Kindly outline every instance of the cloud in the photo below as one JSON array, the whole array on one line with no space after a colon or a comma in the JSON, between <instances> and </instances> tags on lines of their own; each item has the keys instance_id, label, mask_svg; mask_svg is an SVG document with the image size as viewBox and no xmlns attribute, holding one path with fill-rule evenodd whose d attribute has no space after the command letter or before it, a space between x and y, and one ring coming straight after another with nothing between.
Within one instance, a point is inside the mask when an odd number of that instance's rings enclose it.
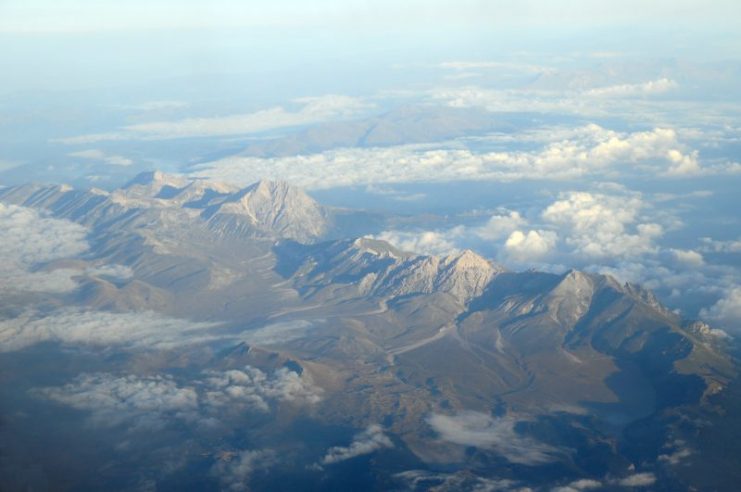
<instances>
[{"instance_id":1,"label":"cloud","mask_svg":"<svg viewBox=\"0 0 741 492\"><path fill-rule=\"evenodd\" d=\"M678 262L685 265L692 267L698 267L704 265L704 260L702 254L692 250L683 250L670 248L669 251Z\"/></svg>"},{"instance_id":2,"label":"cloud","mask_svg":"<svg viewBox=\"0 0 741 492\"><path fill-rule=\"evenodd\" d=\"M392 244L402 251L407 251L431 255L445 255L459 251L459 248L455 246L454 241L456 236L464 231L464 227L460 227L441 232L431 231L413 232L391 231L385 231L373 237L375 238L386 241Z\"/></svg>"},{"instance_id":3,"label":"cloud","mask_svg":"<svg viewBox=\"0 0 741 492\"><path fill-rule=\"evenodd\" d=\"M516 230L510 234L504 245L504 248L509 256L517 260L537 259L545 255L551 251L556 244L558 237L556 233L552 231L536 230L531 230L526 233Z\"/></svg>"},{"instance_id":4,"label":"cloud","mask_svg":"<svg viewBox=\"0 0 741 492\"><path fill-rule=\"evenodd\" d=\"M480 477L472 474L469 470L453 473L432 472L425 470L409 470L393 475L397 479L403 481L407 486L407 490L416 491L443 490L467 490L479 492L513 491L524 492L531 490L527 488L516 488L519 482L509 479L497 479Z\"/></svg>"},{"instance_id":5,"label":"cloud","mask_svg":"<svg viewBox=\"0 0 741 492\"><path fill-rule=\"evenodd\" d=\"M403 249L424 254L444 254L465 249L471 249L486 257L493 258L507 268L517 270L532 269L560 273L570 268L615 276L619 281L635 283L656 291L662 301L684 317L695 319L700 318L733 333L738 333L739 314L734 312L732 290L738 287L738 267L731 261L704 258L703 253L734 252L738 241L717 241L710 238L700 238L698 247L693 249L670 248L663 245L665 234L687 227L676 217L676 206L672 203L665 205L666 197L636 193L614 185L602 184L594 187L594 191L564 191L540 210L529 209L530 218L516 211L499 210L479 224L427 231L385 231L377 236ZM726 299L712 306L719 298Z\"/></svg>"},{"instance_id":6,"label":"cloud","mask_svg":"<svg viewBox=\"0 0 741 492\"><path fill-rule=\"evenodd\" d=\"M80 410L89 412L92 425L114 427L126 422L136 428L147 428L160 427L173 418L194 419L198 406L198 398L194 389L179 387L171 378L164 376L129 376L117 377L109 373L79 375L74 381L63 386L36 389L31 392L35 395Z\"/></svg>"},{"instance_id":7,"label":"cloud","mask_svg":"<svg viewBox=\"0 0 741 492\"><path fill-rule=\"evenodd\" d=\"M708 237L699 238L702 244L700 250L703 252L726 253L741 253L741 239L725 241L719 241Z\"/></svg>"},{"instance_id":8,"label":"cloud","mask_svg":"<svg viewBox=\"0 0 741 492\"><path fill-rule=\"evenodd\" d=\"M261 179L281 179L306 188L319 189L343 186L419 182L443 182L461 180L509 181L538 179L562 180L609 174L622 175L660 174L684 176L701 172L698 154L681 143L675 129L657 128L649 131L628 133L615 132L596 125L588 125L571 131L565 139L547 141L540 149L531 150L479 152L466 148L463 141L432 145L406 145L378 148L347 148L335 149L316 154L273 157L234 156L198 165L191 175L246 185Z\"/></svg>"},{"instance_id":9,"label":"cloud","mask_svg":"<svg viewBox=\"0 0 741 492\"><path fill-rule=\"evenodd\" d=\"M733 287L723 297L710 307L702 310L700 313L701 317L717 324L729 331L738 332L738 327L741 326L741 287Z\"/></svg>"},{"instance_id":10,"label":"cloud","mask_svg":"<svg viewBox=\"0 0 741 492\"><path fill-rule=\"evenodd\" d=\"M450 61L441 63L437 66L443 69L459 71L464 71L480 69L495 70L507 70L511 72L533 73L537 74L551 71L553 70L545 66L531 64L511 62L494 61L490 60L486 61L470 61L461 60L457 61Z\"/></svg>"},{"instance_id":11,"label":"cloud","mask_svg":"<svg viewBox=\"0 0 741 492\"><path fill-rule=\"evenodd\" d=\"M519 212L502 209L491 215L485 223L479 226L458 226L443 230L431 231L405 231L391 230L382 232L372 237L391 243L400 250L430 255L446 255L456 253L464 249L473 247L471 239L483 242L492 242L503 241L510 238L514 235L510 244L512 256L517 256L529 249L534 254L538 252L540 246L540 252L555 242L555 234L549 231L533 231L523 244L519 244L517 235L522 233L517 228L527 225L527 221L521 216ZM536 244L539 240L541 244Z\"/></svg>"},{"instance_id":12,"label":"cloud","mask_svg":"<svg viewBox=\"0 0 741 492\"><path fill-rule=\"evenodd\" d=\"M114 427L125 423L137 430L144 427L161 427L176 420L194 423L218 420L233 412L242 416L247 412L268 413L272 405L287 403L294 405L310 406L320 401L321 389L300 375L285 368L281 368L269 374L249 365L239 369L220 371L206 371L188 380L186 384L180 384L171 376L158 374L140 376L136 375L118 376L107 373L83 374L63 386L31 389L31 394L89 413L90 424L102 427Z\"/></svg>"},{"instance_id":13,"label":"cloud","mask_svg":"<svg viewBox=\"0 0 741 492\"><path fill-rule=\"evenodd\" d=\"M36 266L58 259L75 257L87 251L89 247L86 237L88 232L86 228L78 224L65 220L51 218L33 209L0 203L0 272L0 291L65 292L76 288L76 283L70 277L77 272L68 269L46 270L35 270Z\"/></svg>"},{"instance_id":14,"label":"cloud","mask_svg":"<svg viewBox=\"0 0 741 492\"><path fill-rule=\"evenodd\" d=\"M377 236L403 249L420 253L443 254L467 248L482 250L484 254L494 254L499 261L520 266L542 266L542 262L558 260L573 265L589 265L596 261L604 262L618 258L636 258L645 255L655 255L659 250L655 242L663 234L664 226L644 219L642 214L648 206L639 194L632 194L619 190L612 194L584 192L564 192L540 213L541 223L534 227L517 211L498 211L480 226L459 226L445 230L429 231L385 231ZM698 253L688 250L672 250L671 257L675 263L696 266L701 258Z\"/></svg>"},{"instance_id":15,"label":"cloud","mask_svg":"<svg viewBox=\"0 0 741 492\"><path fill-rule=\"evenodd\" d=\"M17 351L39 343L52 342L67 345L103 347L117 345L123 348L152 349L165 349L186 344L193 344L225 338L223 334L211 332L218 324L214 323L194 322L182 319L172 318L154 312L124 313L79 310L72 308L65 308L48 315L29 310L11 319L0 321L0 352Z\"/></svg>"},{"instance_id":16,"label":"cloud","mask_svg":"<svg viewBox=\"0 0 741 492\"><path fill-rule=\"evenodd\" d=\"M513 463L528 465L537 465L555 461L555 454L560 453L556 448L521 435L514 429L518 421L512 417L494 417L481 413L468 411L452 416L433 414L426 421L439 434L441 439L457 444L491 450Z\"/></svg>"},{"instance_id":17,"label":"cloud","mask_svg":"<svg viewBox=\"0 0 741 492\"><path fill-rule=\"evenodd\" d=\"M652 485L656 482L656 477L653 473L645 472L643 473L638 473L624 478L618 481L618 484L625 487L648 487Z\"/></svg>"},{"instance_id":18,"label":"cloud","mask_svg":"<svg viewBox=\"0 0 741 492\"><path fill-rule=\"evenodd\" d=\"M254 410L268 412L270 401L290 402L309 405L317 403L321 400L321 389L308 382L300 375L285 368L278 369L270 376L256 368L248 366L241 370L230 370L222 372L207 371L203 383L204 391L204 403L212 407L248 407Z\"/></svg>"},{"instance_id":19,"label":"cloud","mask_svg":"<svg viewBox=\"0 0 741 492\"><path fill-rule=\"evenodd\" d=\"M551 492L577 492L602 488L603 486L602 482L596 480L590 479L581 479L574 481L565 486L561 486L551 489Z\"/></svg>"},{"instance_id":20,"label":"cloud","mask_svg":"<svg viewBox=\"0 0 741 492\"><path fill-rule=\"evenodd\" d=\"M104 264L106 265L88 267L83 271L86 275L102 277L107 277L120 280L124 280L132 278L134 274L133 269L127 266L116 264Z\"/></svg>"},{"instance_id":21,"label":"cloud","mask_svg":"<svg viewBox=\"0 0 741 492\"><path fill-rule=\"evenodd\" d=\"M393 447L392 441L384 434L383 429L380 425L373 424L362 432L355 435L350 445L346 447L342 446L337 446L330 448L322 459L320 464L329 465L350 459L355 457L372 453L380 449Z\"/></svg>"},{"instance_id":22,"label":"cloud","mask_svg":"<svg viewBox=\"0 0 741 492\"><path fill-rule=\"evenodd\" d=\"M0 203L0 273L0 293L17 292L32 292L61 293L73 291L78 287L77 276L98 276L125 279L134 275L129 267L113 264L54 267L46 264L55 260L78 258L89 250L89 245L87 241L88 229L71 221L49 217L45 213L30 208Z\"/></svg>"},{"instance_id":23,"label":"cloud","mask_svg":"<svg viewBox=\"0 0 741 492\"><path fill-rule=\"evenodd\" d=\"M639 196L614 196L584 192L571 192L561 195L560 199L550 205L543 211L542 216L545 221L558 227L565 239L566 243L574 248L574 252L593 258L635 256L656 251L654 240L663 234L662 226L653 222L639 222L639 213L645 205Z\"/></svg>"},{"instance_id":24,"label":"cloud","mask_svg":"<svg viewBox=\"0 0 741 492\"><path fill-rule=\"evenodd\" d=\"M675 466L679 464L689 457L693 454L691 450L686 448L676 450L669 454L662 454L658 456L658 460L669 464Z\"/></svg>"},{"instance_id":25,"label":"cloud","mask_svg":"<svg viewBox=\"0 0 741 492\"><path fill-rule=\"evenodd\" d=\"M618 84L600 87L590 87L590 80L578 75L569 82L568 77L559 77L559 71L551 69L544 69L538 73L546 76L551 74L550 83L556 85L549 87L549 80L541 76L534 86L516 89L499 89L473 85L435 88L427 92L426 96L432 101L458 108L481 108L494 113L511 113L532 112L579 116L583 118L599 118L620 116L627 121L643 124L656 115L667 111L670 106L679 109L678 103L674 107L664 99L655 102L654 97L676 90L679 86L675 81L666 78L635 84ZM527 71L518 69L513 66L511 72L526 75ZM615 77L608 77L605 81L612 81Z\"/></svg>"},{"instance_id":26,"label":"cloud","mask_svg":"<svg viewBox=\"0 0 741 492\"><path fill-rule=\"evenodd\" d=\"M118 166L129 166L133 164L132 160L119 155L110 155L98 149L89 149L70 153L66 155L73 157L81 158L89 160L101 161L106 164Z\"/></svg>"},{"instance_id":27,"label":"cloud","mask_svg":"<svg viewBox=\"0 0 741 492\"><path fill-rule=\"evenodd\" d=\"M87 250L89 246L86 240L87 228L70 221L47 217L34 209L13 205L5 205L0 202L0 230L3 245L2 254L25 266L31 266L35 264L61 258L74 257Z\"/></svg>"},{"instance_id":28,"label":"cloud","mask_svg":"<svg viewBox=\"0 0 741 492\"><path fill-rule=\"evenodd\" d=\"M155 101L147 101L140 103L120 106L121 109L136 111L142 111L146 112L153 111L158 111L182 109L189 107L189 103L185 101L169 100L157 100Z\"/></svg>"},{"instance_id":29,"label":"cloud","mask_svg":"<svg viewBox=\"0 0 741 492\"><path fill-rule=\"evenodd\" d=\"M323 122L350 118L358 116L373 108L373 105L360 99L342 95L327 95L319 97L309 97L296 99L293 103L300 104L300 109L292 110L279 106L250 113L225 116L189 118L171 121L160 121L140 123L126 126L115 132L85 135L60 139L59 142L67 144L80 144L120 140L157 140L251 134L282 128L293 127Z\"/></svg>"},{"instance_id":30,"label":"cloud","mask_svg":"<svg viewBox=\"0 0 741 492\"><path fill-rule=\"evenodd\" d=\"M222 490L235 491L235 492L249 490L249 480L255 471L265 469L270 467L276 465L279 461L275 452L271 450L246 450L238 452L235 456L230 455L217 462L210 470L210 474L217 477L223 486Z\"/></svg>"},{"instance_id":31,"label":"cloud","mask_svg":"<svg viewBox=\"0 0 741 492\"><path fill-rule=\"evenodd\" d=\"M311 330L315 328L317 324L317 320L310 321L304 320L295 320L270 324L263 327L247 331L241 336L247 343L263 346L267 346L278 343L279 344L298 339L305 338Z\"/></svg>"},{"instance_id":32,"label":"cloud","mask_svg":"<svg viewBox=\"0 0 741 492\"><path fill-rule=\"evenodd\" d=\"M637 84L621 84L595 88L584 91L584 95L591 97L606 97L615 98L648 96L661 94L678 89L679 85L675 80L664 78Z\"/></svg>"},{"instance_id":33,"label":"cloud","mask_svg":"<svg viewBox=\"0 0 741 492\"><path fill-rule=\"evenodd\" d=\"M458 226L444 230L434 231L384 231L373 238L387 241L401 250L430 255L448 255L470 247L467 240L472 237L485 241L495 241L509 238L518 228L527 224L526 220L521 216L519 212L507 210L501 210L490 216L486 223L473 227ZM540 239L549 242L552 238L552 233L546 231ZM517 246L513 245L513 253L517 250ZM528 246L536 247L531 241Z\"/></svg>"},{"instance_id":34,"label":"cloud","mask_svg":"<svg viewBox=\"0 0 741 492\"><path fill-rule=\"evenodd\" d=\"M492 215L489 219L486 224L474 229L474 234L486 240L497 240L505 237L509 237L513 232L527 224L526 220L522 217L520 213L516 211L505 211Z\"/></svg>"}]
</instances>

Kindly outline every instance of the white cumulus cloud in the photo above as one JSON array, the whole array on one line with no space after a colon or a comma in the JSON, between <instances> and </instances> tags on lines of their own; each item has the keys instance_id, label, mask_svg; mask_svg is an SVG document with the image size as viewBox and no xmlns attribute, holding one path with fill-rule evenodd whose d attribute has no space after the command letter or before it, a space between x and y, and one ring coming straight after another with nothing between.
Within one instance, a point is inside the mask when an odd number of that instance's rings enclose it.
<instances>
[{"instance_id":1,"label":"white cumulus cloud","mask_svg":"<svg viewBox=\"0 0 741 492\"><path fill-rule=\"evenodd\" d=\"M726 292L723 297L710 307L702 310L700 314L704 318L713 322L730 332L737 333L741 324L741 287L735 287Z\"/></svg>"},{"instance_id":2,"label":"white cumulus cloud","mask_svg":"<svg viewBox=\"0 0 741 492\"><path fill-rule=\"evenodd\" d=\"M510 257L520 261L531 259L537 259L547 254L555 247L558 237L556 233L552 231L540 230L530 230L526 233L520 230L516 230L510 234L505 243L504 248Z\"/></svg>"},{"instance_id":3,"label":"white cumulus cloud","mask_svg":"<svg viewBox=\"0 0 741 492\"><path fill-rule=\"evenodd\" d=\"M664 233L661 225L653 222L641 222L639 213L644 206L643 200L636 196L615 196L584 192L572 192L563 195L543 211L542 216L545 221L558 227L564 237L566 243L573 247L576 253L583 254L594 258L624 256L633 256L655 251L656 247L654 241Z\"/></svg>"}]
</instances>

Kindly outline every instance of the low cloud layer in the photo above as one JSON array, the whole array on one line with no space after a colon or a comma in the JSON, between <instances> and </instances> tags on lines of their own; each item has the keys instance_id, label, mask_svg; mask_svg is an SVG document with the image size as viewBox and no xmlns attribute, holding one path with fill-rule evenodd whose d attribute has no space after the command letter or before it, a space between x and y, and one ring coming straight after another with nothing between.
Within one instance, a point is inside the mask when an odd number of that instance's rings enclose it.
<instances>
[{"instance_id":1,"label":"low cloud layer","mask_svg":"<svg viewBox=\"0 0 741 492\"><path fill-rule=\"evenodd\" d=\"M250 366L239 369L223 371L207 371L183 384L168 375L137 376L133 375L119 376L107 373L83 374L64 386L32 389L32 394L88 413L91 425L102 427L112 427L125 424L135 429L162 427L179 421L212 425L220 420L228 410L242 415L246 412L266 413L270 411L272 405L287 403L306 406L319 403L322 390L301 376L284 368L279 369L269 374Z\"/></svg>"},{"instance_id":2,"label":"low cloud layer","mask_svg":"<svg viewBox=\"0 0 741 492\"><path fill-rule=\"evenodd\" d=\"M142 427L152 428L161 426L175 418L193 420L197 417L198 399L196 391L192 388L180 387L170 378L158 375L147 377L130 376L118 377L108 374L84 374L64 386L38 389L32 392L37 396L80 410L89 412L91 423L96 426L111 427L119 425L125 422L137 428Z\"/></svg>"},{"instance_id":3,"label":"low cloud layer","mask_svg":"<svg viewBox=\"0 0 741 492\"><path fill-rule=\"evenodd\" d=\"M473 180L508 181L527 179L541 179L562 180L609 173L634 175L644 173L680 176L697 174L703 172L698 153L680 142L677 131L667 128L658 128L648 131L628 133L614 131L592 124L573 130L567 139L547 142L544 147L534 150L477 152L455 143L436 147L428 145L406 145L382 148L351 148L337 149L317 154L267 158L234 156L200 165L192 175L246 185L263 178L281 179L306 188L329 188L339 186L438 181Z\"/></svg>"},{"instance_id":4,"label":"low cloud layer","mask_svg":"<svg viewBox=\"0 0 741 492\"><path fill-rule=\"evenodd\" d=\"M0 251L0 293L21 292L33 292L62 293L71 291L77 288L76 276L98 276L122 279L129 278L134 274L130 268L120 265L102 264L104 265L88 264L84 266L47 267L49 262L62 259L75 259L85 254L89 248L87 239L88 229L74 222L50 217L40 211L25 207L0 203L0 243L3 247Z\"/></svg>"},{"instance_id":5,"label":"low cloud layer","mask_svg":"<svg viewBox=\"0 0 741 492\"><path fill-rule=\"evenodd\" d=\"M66 345L101 347L117 345L121 348L164 349L186 344L193 344L218 339L223 337L211 331L219 324L194 322L182 319L168 317L154 312L128 313L117 313L98 311L84 311L71 308L66 308L47 315L30 310L14 318L0 321L0 352L17 351L39 343L50 342Z\"/></svg>"},{"instance_id":6,"label":"low cloud layer","mask_svg":"<svg viewBox=\"0 0 741 492\"><path fill-rule=\"evenodd\" d=\"M393 475L396 479L404 483L409 491L448 490L468 490L480 492L496 492L500 491L507 492L527 492L533 490L526 487L518 487L520 482L509 479L488 478L477 476L469 471L453 473L432 472L425 470L409 470Z\"/></svg>"},{"instance_id":7,"label":"low cloud layer","mask_svg":"<svg viewBox=\"0 0 741 492\"><path fill-rule=\"evenodd\" d=\"M559 452L556 448L522 435L515 430L518 420L512 417L492 417L486 414L475 412L463 412L453 416L433 414L426 420L429 424L439 435L442 440L465 446L471 446L490 450L513 463L528 465L537 465L551 462L556 460L556 456Z\"/></svg>"},{"instance_id":8,"label":"low cloud layer","mask_svg":"<svg viewBox=\"0 0 741 492\"><path fill-rule=\"evenodd\" d=\"M336 446L329 449L324 457L321 461L321 465L329 465L350 459L355 457L372 453L380 449L393 447L393 443L384 433L383 428L379 425L374 424L369 426L366 430L355 435L349 446Z\"/></svg>"},{"instance_id":9,"label":"low cloud layer","mask_svg":"<svg viewBox=\"0 0 741 492\"><path fill-rule=\"evenodd\" d=\"M375 106L360 99L341 95L325 95L327 96L301 98L292 101L300 107L294 110L279 106L265 109L250 113L208 117L196 117L170 121L159 121L139 123L123 127L118 131L106 133L84 135L60 139L61 143L73 145L110 141L143 140L166 140L170 139L241 135L268 131L281 128L294 127L323 122L345 119L361 115Z\"/></svg>"},{"instance_id":10,"label":"low cloud layer","mask_svg":"<svg viewBox=\"0 0 741 492\"><path fill-rule=\"evenodd\" d=\"M608 97L612 98L649 96L663 94L678 89L679 85L675 80L665 78L648 81L642 83L626 84L619 84L594 88L585 91L584 94L591 97Z\"/></svg>"},{"instance_id":11,"label":"low cloud layer","mask_svg":"<svg viewBox=\"0 0 741 492\"><path fill-rule=\"evenodd\" d=\"M271 377L259 369L249 367L239 370L230 370L222 372L209 371L205 374L206 378L203 384L205 389L204 403L212 407L227 407L231 408L244 406L261 411L269 411L269 401L285 401L311 405L317 403L321 400L321 390L307 383L300 375L285 368L278 369Z\"/></svg>"},{"instance_id":12,"label":"low cloud layer","mask_svg":"<svg viewBox=\"0 0 741 492\"><path fill-rule=\"evenodd\" d=\"M48 217L33 209L0 203L0 243L3 247L0 251L0 291L66 292L75 288L76 284L70 277L72 272L68 270L39 271L35 268L56 259L73 258L87 251L89 247L86 238L88 232L86 228L73 222Z\"/></svg>"},{"instance_id":13,"label":"low cloud layer","mask_svg":"<svg viewBox=\"0 0 741 492\"><path fill-rule=\"evenodd\" d=\"M67 154L71 157L100 162L104 164L119 166L129 166L134 163L131 159L118 155L108 154L98 149L91 149L87 150L83 150L74 152Z\"/></svg>"}]
</instances>

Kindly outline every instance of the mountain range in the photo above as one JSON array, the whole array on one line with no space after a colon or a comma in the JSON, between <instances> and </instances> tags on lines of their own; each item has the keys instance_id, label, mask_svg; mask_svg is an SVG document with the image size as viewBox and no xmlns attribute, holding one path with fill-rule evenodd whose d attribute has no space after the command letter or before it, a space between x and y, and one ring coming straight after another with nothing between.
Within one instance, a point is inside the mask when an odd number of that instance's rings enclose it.
<instances>
[{"instance_id":1,"label":"mountain range","mask_svg":"<svg viewBox=\"0 0 741 492\"><path fill-rule=\"evenodd\" d=\"M291 442L306 437L284 477L272 471L249 476L255 489L288 490L291 483L305 489L341 489L350 475L364 477L359 490L459 490L526 490L581 483L617 490L643 485L658 490L722 489L740 477L717 456L720 475L706 471L706 439L738 396L732 341L702 322L684 319L663 306L650 291L607 275L570 270L564 273L514 272L469 250L440 257L403 251L370 235L384 219L369 213L322 206L301 190L282 182L261 181L245 188L151 171L112 191L32 184L0 189L0 203L34 209L46 217L74 222L85 228L89 249L82 254L33 265L37 272L71 271L76 288L63 292L23 292L5 300L2 317L12 319L33 308L39 318L62 310L127 315L144 312L199 324L198 336L179 331L167 347L128 354L113 364L124 374L167 374L183 385L204 371L232 371L248 366L267 373L288 370L317 391L309 406L298 405L299 396L283 399L270 420L251 420L240 442ZM191 438L184 467L190 474L208 461L217 470L221 454L237 446L232 429L209 439ZM352 429L356 439L324 457L312 448L309 427L333 436L329 428ZM25 331L0 331L0 346L37 346ZM33 379L36 361L21 372L5 376L5 386ZM70 473L69 488L92 484L90 475ZM6 349L4 370L29 359ZM176 472L158 481L159 488L179 488ZM63 350L73 342L58 333L49 350ZM79 367L93 365L89 355L66 355L60 360L85 360ZM122 477L104 474L95 483L109 486ZM110 264L127 270L128 275L110 275Z\"/></svg>"}]
</instances>

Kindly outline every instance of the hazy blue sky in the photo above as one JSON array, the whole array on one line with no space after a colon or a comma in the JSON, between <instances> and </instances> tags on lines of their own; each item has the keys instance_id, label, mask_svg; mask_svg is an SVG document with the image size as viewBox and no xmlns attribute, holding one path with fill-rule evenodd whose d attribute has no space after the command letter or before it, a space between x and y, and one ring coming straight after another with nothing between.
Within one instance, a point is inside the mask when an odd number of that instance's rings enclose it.
<instances>
[{"instance_id":1,"label":"hazy blue sky","mask_svg":"<svg viewBox=\"0 0 741 492\"><path fill-rule=\"evenodd\" d=\"M265 26L319 26L344 29L386 26L406 28L433 22L436 26L461 24L488 27L496 25L568 25L572 27L592 27L600 25L663 25L675 23L696 27L703 23L729 26L738 25L741 17L741 4L733 0L700 1L694 0L654 0L649 2L637 0L607 1L584 0L558 1L542 0L494 1L474 0L421 0L395 1L328 0L309 2L298 0L249 1L221 0L207 2L166 0L100 1L68 0L4 0L0 5L0 32L73 32L112 29L183 28Z\"/></svg>"}]
</instances>

